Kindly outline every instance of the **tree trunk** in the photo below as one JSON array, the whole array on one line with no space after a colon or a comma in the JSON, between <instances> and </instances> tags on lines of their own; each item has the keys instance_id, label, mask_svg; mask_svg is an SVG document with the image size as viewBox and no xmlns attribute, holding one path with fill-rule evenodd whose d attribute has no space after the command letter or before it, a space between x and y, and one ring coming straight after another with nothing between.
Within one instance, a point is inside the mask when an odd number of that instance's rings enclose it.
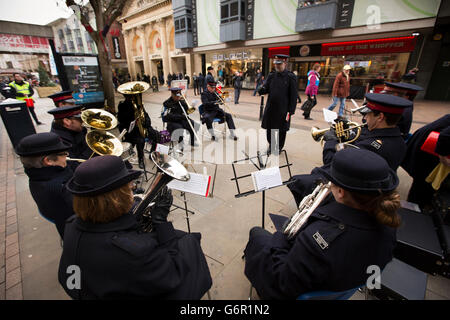
<instances>
[{"instance_id":1,"label":"tree trunk","mask_svg":"<svg viewBox=\"0 0 450 320\"><path fill-rule=\"evenodd\" d=\"M110 60L108 56L108 52L106 52L103 44L100 39L100 43L97 44L99 61L102 78L105 99L107 102L107 107L105 107L106 110L113 113L116 113L115 106L114 96L115 90L113 85L112 76L112 71L111 64Z\"/></svg>"}]
</instances>

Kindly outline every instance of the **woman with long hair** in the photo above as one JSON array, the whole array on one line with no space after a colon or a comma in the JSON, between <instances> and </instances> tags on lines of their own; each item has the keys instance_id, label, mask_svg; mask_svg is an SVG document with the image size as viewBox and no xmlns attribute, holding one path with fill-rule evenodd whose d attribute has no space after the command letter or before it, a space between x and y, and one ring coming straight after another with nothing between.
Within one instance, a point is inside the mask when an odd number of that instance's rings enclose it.
<instances>
[{"instance_id":1,"label":"woman with long hair","mask_svg":"<svg viewBox=\"0 0 450 320\"><path fill-rule=\"evenodd\" d=\"M318 89L320 81L320 74L319 74L321 67L319 63L315 63L312 69L307 74L308 79L307 86L305 92L308 98L304 110L302 106L303 111L303 115L306 120L314 120L309 116L312 109L317 103L317 99L316 97L318 93Z\"/></svg>"}]
</instances>

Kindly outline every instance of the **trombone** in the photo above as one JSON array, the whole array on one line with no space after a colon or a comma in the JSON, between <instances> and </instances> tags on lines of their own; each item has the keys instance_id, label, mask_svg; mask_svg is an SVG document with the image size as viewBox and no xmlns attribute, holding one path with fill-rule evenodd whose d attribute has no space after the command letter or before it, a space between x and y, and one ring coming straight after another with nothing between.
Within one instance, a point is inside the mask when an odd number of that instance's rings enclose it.
<instances>
[{"instance_id":1,"label":"trombone","mask_svg":"<svg viewBox=\"0 0 450 320\"><path fill-rule=\"evenodd\" d=\"M236 116L231 109L225 102L223 98L222 100L222 97L218 94L216 90L214 90L214 92L220 101L228 111L232 114L234 118L238 118Z\"/></svg>"},{"instance_id":2,"label":"trombone","mask_svg":"<svg viewBox=\"0 0 450 320\"><path fill-rule=\"evenodd\" d=\"M194 112L196 108L191 106L186 98L180 90L182 97L188 106L188 111L185 110L180 101L178 101L179 103L179 105L185 116L188 123L196 138L200 145L202 144L201 139L200 140L187 114L190 114Z\"/></svg>"}]
</instances>

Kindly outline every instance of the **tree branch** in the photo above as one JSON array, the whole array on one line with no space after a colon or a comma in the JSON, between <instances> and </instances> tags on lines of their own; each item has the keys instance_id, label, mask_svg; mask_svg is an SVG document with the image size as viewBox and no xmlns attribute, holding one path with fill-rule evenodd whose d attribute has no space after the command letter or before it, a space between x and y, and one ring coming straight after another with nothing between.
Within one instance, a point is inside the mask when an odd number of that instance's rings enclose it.
<instances>
[{"instance_id":1,"label":"tree branch","mask_svg":"<svg viewBox=\"0 0 450 320\"><path fill-rule=\"evenodd\" d=\"M74 5L78 7L80 11L80 19L82 24L85 28L86 30L94 41L94 42L98 43L99 39L98 35L95 31L95 30L90 23L89 18L90 17L86 16L82 9L84 8L82 5L76 4L74 0L66 0L66 4L70 9L70 6Z\"/></svg>"}]
</instances>

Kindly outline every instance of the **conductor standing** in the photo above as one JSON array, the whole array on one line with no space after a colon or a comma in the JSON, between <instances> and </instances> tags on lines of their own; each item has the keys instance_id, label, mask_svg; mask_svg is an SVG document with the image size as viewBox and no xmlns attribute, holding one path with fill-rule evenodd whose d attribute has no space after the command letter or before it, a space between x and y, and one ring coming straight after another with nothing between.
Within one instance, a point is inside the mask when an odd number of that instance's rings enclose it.
<instances>
[{"instance_id":1,"label":"conductor standing","mask_svg":"<svg viewBox=\"0 0 450 320\"><path fill-rule=\"evenodd\" d=\"M275 68L274 72L269 73L266 82L258 91L260 95L269 94L263 116L262 123L262 128L267 130L266 136L269 144L268 153L276 152L277 155L284 147L287 131L289 130L291 117L294 115L298 96L296 77L292 72L286 70L286 62L289 56L280 54L275 56L274 62Z\"/></svg>"}]
</instances>

